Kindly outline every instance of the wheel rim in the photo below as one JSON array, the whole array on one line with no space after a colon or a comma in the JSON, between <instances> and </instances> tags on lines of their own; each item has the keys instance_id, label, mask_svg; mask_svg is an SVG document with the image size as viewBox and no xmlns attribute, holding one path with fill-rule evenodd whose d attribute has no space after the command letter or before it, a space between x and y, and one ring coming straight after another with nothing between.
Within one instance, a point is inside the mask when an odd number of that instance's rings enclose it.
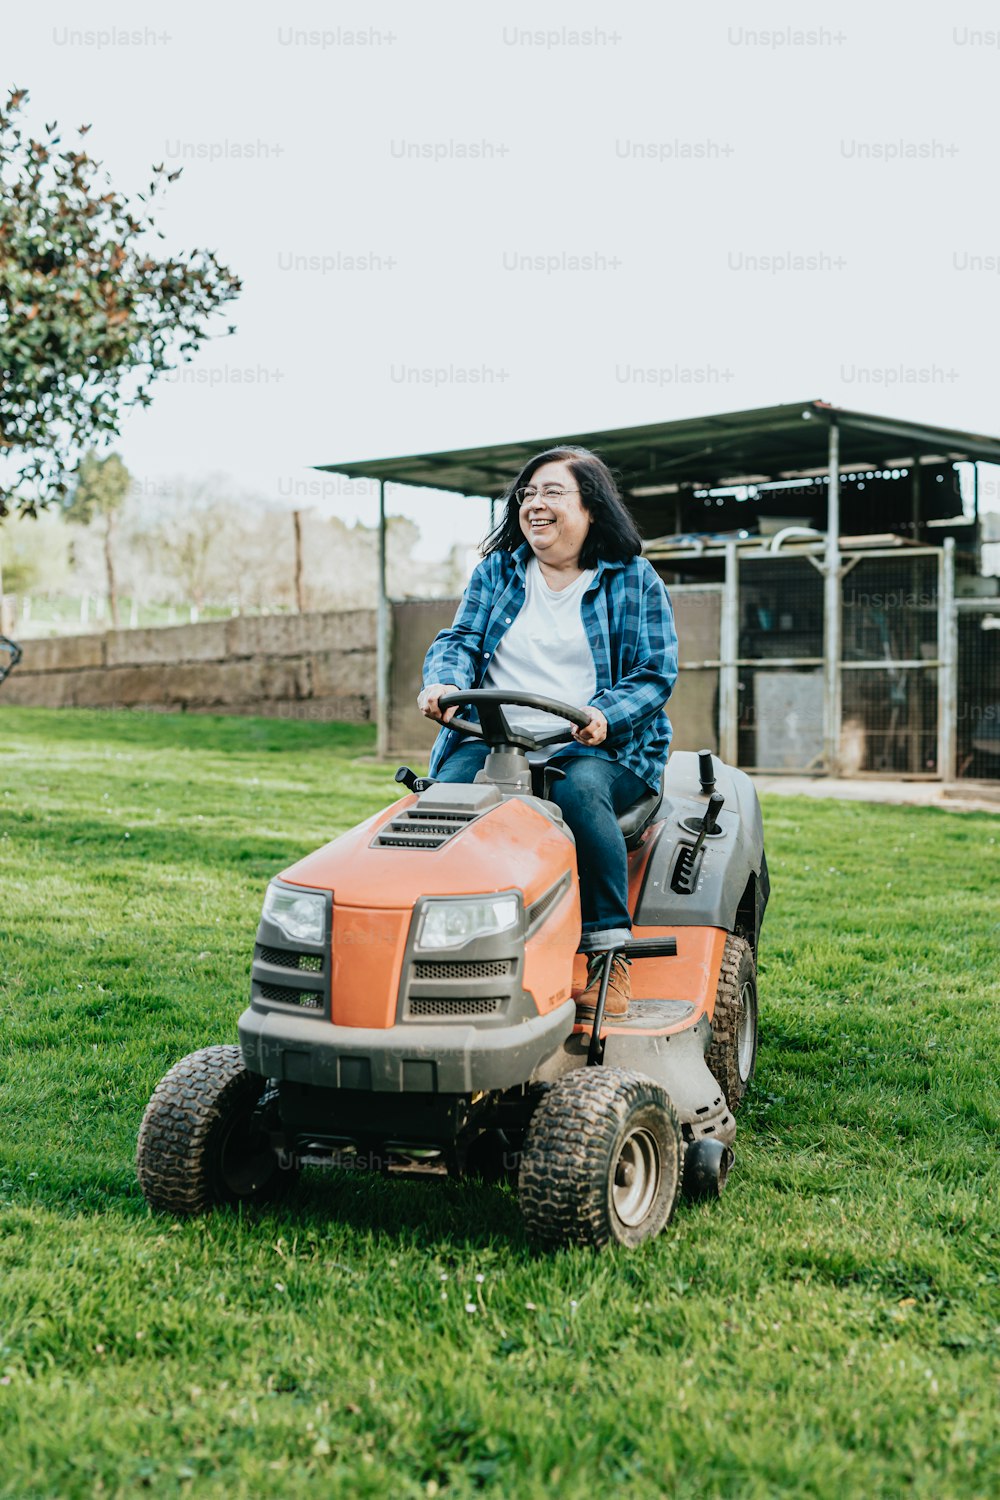
<instances>
[{"instance_id":1,"label":"wheel rim","mask_svg":"<svg viewBox=\"0 0 1000 1500\"><path fill-rule=\"evenodd\" d=\"M654 1137L646 1129L637 1129L626 1136L615 1164L612 1193L613 1205L617 1216L624 1225L631 1227L639 1225L649 1212L657 1195L661 1172L659 1151Z\"/></svg>"},{"instance_id":2,"label":"wheel rim","mask_svg":"<svg viewBox=\"0 0 1000 1500\"><path fill-rule=\"evenodd\" d=\"M748 1082L754 1062L756 1029L756 996L754 984L751 980L747 980L742 987L740 994L740 1011L737 1040L737 1061L741 1082Z\"/></svg>"}]
</instances>

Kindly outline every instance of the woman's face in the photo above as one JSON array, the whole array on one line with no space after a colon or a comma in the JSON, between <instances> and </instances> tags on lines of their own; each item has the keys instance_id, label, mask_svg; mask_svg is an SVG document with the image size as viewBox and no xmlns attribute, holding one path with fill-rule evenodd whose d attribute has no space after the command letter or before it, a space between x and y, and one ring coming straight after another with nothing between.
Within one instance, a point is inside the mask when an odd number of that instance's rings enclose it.
<instances>
[{"instance_id":1,"label":"woman's face","mask_svg":"<svg viewBox=\"0 0 1000 1500\"><path fill-rule=\"evenodd\" d=\"M519 519L521 530L539 561L558 567L576 565L591 524L591 517L581 500L578 486L568 462L553 460L538 467L524 486L527 493L519 507Z\"/></svg>"}]
</instances>

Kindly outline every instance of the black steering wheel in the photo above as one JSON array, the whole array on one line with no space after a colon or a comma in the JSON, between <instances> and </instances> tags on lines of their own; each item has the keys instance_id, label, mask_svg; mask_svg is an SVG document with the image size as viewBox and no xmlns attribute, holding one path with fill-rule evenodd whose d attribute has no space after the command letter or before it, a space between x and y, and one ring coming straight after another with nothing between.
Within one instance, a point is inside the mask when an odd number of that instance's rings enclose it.
<instances>
[{"instance_id":1,"label":"black steering wheel","mask_svg":"<svg viewBox=\"0 0 1000 1500\"><path fill-rule=\"evenodd\" d=\"M492 747L508 746L528 750L537 750L572 739L568 727L537 735L512 728L502 711L503 706L527 707L554 714L581 728L589 724L590 716L579 708L538 694L489 689L470 689L464 691L442 695L437 702L441 713L454 706L474 706L479 714L480 724L455 717L446 727L485 741Z\"/></svg>"}]
</instances>

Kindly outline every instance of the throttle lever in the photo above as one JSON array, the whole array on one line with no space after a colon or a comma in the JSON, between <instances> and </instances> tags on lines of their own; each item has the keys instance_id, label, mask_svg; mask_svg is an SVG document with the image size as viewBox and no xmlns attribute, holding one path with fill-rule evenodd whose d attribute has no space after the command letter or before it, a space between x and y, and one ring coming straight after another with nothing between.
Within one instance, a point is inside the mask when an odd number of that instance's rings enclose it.
<instances>
[{"instance_id":1,"label":"throttle lever","mask_svg":"<svg viewBox=\"0 0 1000 1500\"><path fill-rule=\"evenodd\" d=\"M683 820L682 827L696 835L694 845L682 844L678 852L671 887L678 894L689 894L693 892L697 861L707 836L721 832L716 821L724 803L724 795L716 792L710 796L708 805L702 818L698 820L693 817Z\"/></svg>"},{"instance_id":2,"label":"throttle lever","mask_svg":"<svg viewBox=\"0 0 1000 1500\"><path fill-rule=\"evenodd\" d=\"M427 789L434 784L435 778L427 777L418 777L408 766L400 766L396 772L394 778L395 782L405 785L411 793L419 793Z\"/></svg>"},{"instance_id":3,"label":"throttle lever","mask_svg":"<svg viewBox=\"0 0 1000 1500\"><path fill-rule=\"evenodd\" d=\"M723 794L714 791L709 798L708 805L703 820L703 829L705 834L714 834L720 831L717 819L725 800Z\"/></svg>"}]
</instances>

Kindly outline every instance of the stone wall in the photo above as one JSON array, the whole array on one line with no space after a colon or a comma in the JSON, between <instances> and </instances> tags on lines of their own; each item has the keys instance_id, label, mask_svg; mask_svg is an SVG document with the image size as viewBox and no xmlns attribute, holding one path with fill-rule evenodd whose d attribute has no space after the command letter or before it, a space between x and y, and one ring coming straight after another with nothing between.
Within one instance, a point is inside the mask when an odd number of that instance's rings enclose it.
<instances>
[{"instance_id":1,"label":"stone wall","mask_svg":"<svg viewBox=\"0 0 1000 1500\"><path fill-rule=\"evenodd\" d=\"M145 708L150 710L237 714L361 722L373 719L375 708L375 611L360 610L299 615L246 617L164 628L110 631L100 634L23 641L23 659L0 689L0 703L53 707Z\"/></svg>"}]
</instances>

